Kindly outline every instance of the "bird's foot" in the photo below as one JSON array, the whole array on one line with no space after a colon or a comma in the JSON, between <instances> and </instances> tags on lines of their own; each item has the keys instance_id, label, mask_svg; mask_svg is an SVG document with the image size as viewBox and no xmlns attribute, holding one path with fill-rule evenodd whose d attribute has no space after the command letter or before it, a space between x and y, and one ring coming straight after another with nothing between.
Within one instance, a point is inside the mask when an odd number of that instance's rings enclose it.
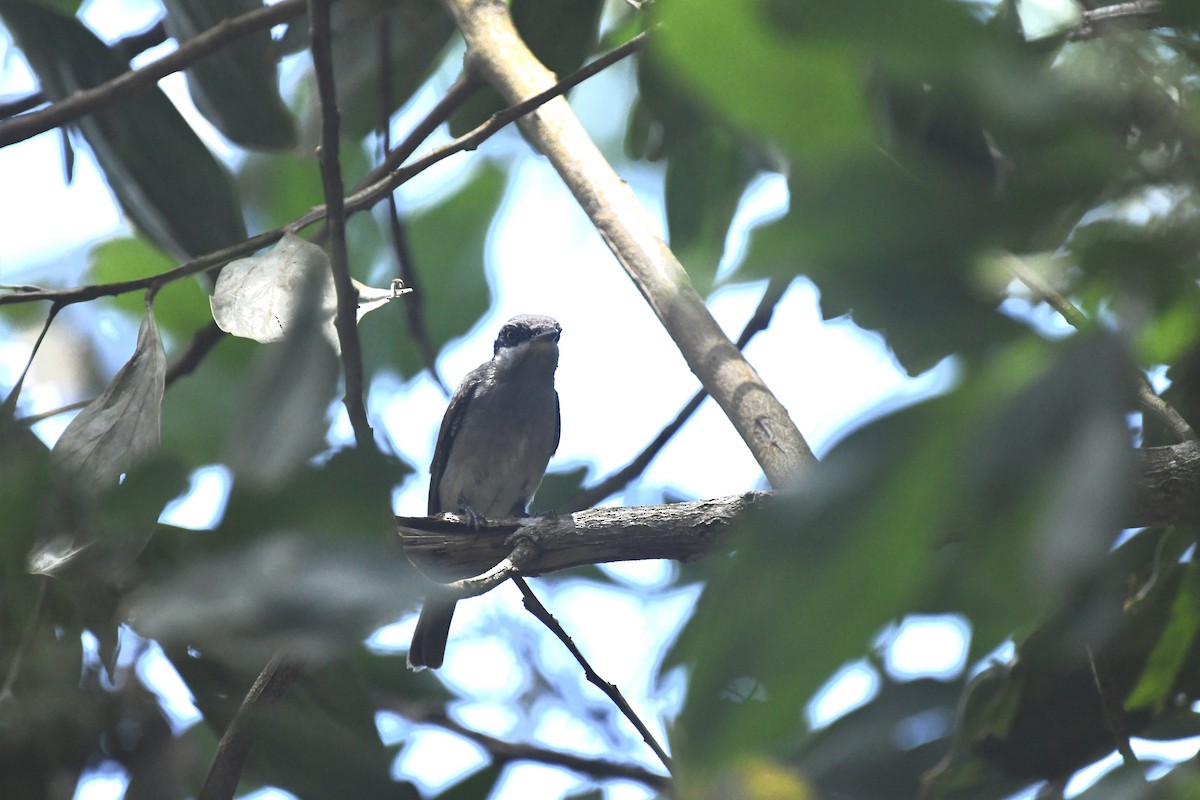
<instances>
[{"instance_id":1,"label":"bird's foot","mask_svg":"<svg viewBox=\"0 0 1200 800\"><path fill-rule=\"evenodd\" d=\"M461 509L462 514L466 519L472 529L477 530L485 526L488 522L485 517L472 507L464 505Z\"/></svg>"}]
</instances>

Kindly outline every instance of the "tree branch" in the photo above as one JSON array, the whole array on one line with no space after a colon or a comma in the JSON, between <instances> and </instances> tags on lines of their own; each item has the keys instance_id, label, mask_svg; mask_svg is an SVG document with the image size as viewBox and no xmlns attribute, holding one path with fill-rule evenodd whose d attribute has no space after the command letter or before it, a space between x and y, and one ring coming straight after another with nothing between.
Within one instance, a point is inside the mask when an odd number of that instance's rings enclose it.
<instances>
[{"instance_id":1,"label":"tree branch","mask_svg":"<svg viewBox=\"0 0 1200 800\"><path fill-rule=\"evenodd\" d=\"M449 718L442 705L414 703L395 694L375 698L378 705L394 711L414 723L434 725L481 745L495 761L502 763L518 761L529 761L561 767L595 779L623 779L637 781L657 790L665 790L670 784L668 777L654 773L637 766L551 750L531 744L515 743L496 738L467 727Z\"/></svg>"},{"instance_id":2,"label":"tree branch","mask_svg":"<svg viewBox=\"0 0 1200 800\"><path fill-rule=\"evenodd\" d=\"M439 517L397 517L400 542L411 561L435 580L448 581L485 572L510 554L513 533L537 543L537 555L520 568L523 575L530 576L589 564L642 559L667 559L689 561L711 552L730 524L754 504L770 495L753 491L746 495L666 505L592 509L569 515L491 522L474 531L465 519L446 514Z\"/></svg>"},{"instance_id":3,"label":"tree branch","mask_svg":"<svg viewBox=\"0 0 1200 800\"><path fill-rule=\"evenodd\" d=\"M545 154L676 343L690 367L739 432L774 487L781 488L792 481L804 467L815 463L814 455L786 411L717 325L680 263L657 234L650 219L627 184L612 170L564 100L555 100L521 122L523 130L538 151ZM532 54L518 35L504 0L442 0L468 44L467 67L492 85L510 104L532 97L554 84L554 77Z\"/></svg>"},{"instance_id":4,"label":"tree branch","mask_svg":"<svg viewBox=\"0 0 1200 800\"><path fill-rule=\"evenodd\" d=\"M371 207L397 188L429 167L458 152L474 149L507 125L641 47L645 40L636 38L577 71L542 94L497 113L470 132L432 151L409 165L384 174L381 178L345 198L346 214L353 214ZM34 286L8 287L10 294L0 294L0 305L49 300L64 306L97 298L146 289L221 267L230 261L274 244L287 232L296 232L325 218L326 209L321 205L287 224L251 237L243 241L192 260L164 273L126 281L58 289L45 289Z\"/></svg>"},{"instance_id":5,"label":"tree branch","mask_svg":"<svg viewBox=\"0 0 1200 800\"><path fill-rule=\"evenodd\" d=\"M358 291L354 285L349 270L345 238L346 211L344 205L344 188L340 167L340 113L338 109L332 55L332 36L330 14L330 0L310 0L310 15L311 52L317 80L322 127L321 140L318 149L330 242L329 249L332 275L337 301L335 324L340 346L344 380L344 403L353 429L357 446L361 448L373 448L374 440L364 402L364 381L361 348L357 327Z\"/></svg>"},{"instance_id":6,"label":"tree branch","mask_svg":"<svg viewBox=\"0 0 1200 800\"><path fill-rule=\"evenodd\" d=\"M391 80L390 15L386 13L381 15L378 39L378 60L379 134L382 153L381 163L392 157L391 132L391 111L393 104ZM445 396L449 399L450 391L438 373L436 361L437 354L426 325L422 292L416 291L405 303L403 316L407 330L424 368ZM388 194L386 213L398 278L406 285L417 289L419 282L404 226L401 220L395 191ZM413 151L434 129L420 133L420 138L416 139L422 125L418 125L405 140L416 140L412 145ZM454 89L464 82L460 77L447 93L447 97L462 94ZM398 156L402 164L411 152ZM427 125L433 114L424 117ZM438 118L435 126L441 124L444 118Z\"/></svg>"},{"instance_id":7,"label":"tree branch","mask_svg":"<svg viewBox=\"0 0 1200 800\"><path fill-rule=\"evenodd\" d=\"M522 593L525 608L547 627L564 645L583 669L587 680L600 689L631 723L669 772L671 771L671 760L645 724L636 713L616 685L603 679L594 669L561 625L539 600L522 577L514 576L513 581Z\"/></svg>"},{"instance_id":8,"label":"tree branch","mask_svg":"<svg viewBox=\"0 0 1200 800\"><path fill-rule=\"evenodd\" d=\"M1059 292L1042 276L1022 259L1012 253L1004 258L1009 270L1039 298L1044 301L1062 316L1076 330L1086 331L1094 327L1094 322L1067 298ZM1158 417L1181 441L1196 440L1197 435L1188 422L1171 406L1156 393L1145 375L1138 370L1136 392L1143 409Z\"/></svg>"},{"instance_id":9,"label":"tree branch","mask_svg":"<svg viewBox=\"0 0 1200 800\"><path fill-rule=\"evenodd\" d=\"M307 0L282 0L236 17L229 18L182 44L173 52L151 63L92 88L78 91L66 98L45 108L17 116L0 123L0 147L16 143L79 118L85 115L116 104L156 84L163 77L186 68L240 38L303 15L307 7Z\"/></svg>"},{"instance_id":10,"label":"tree branch","mask_svg":"<svg viewBox=\"0 0 1200 800\"><path fill-rule=\"evenodd\" d=\"M282 654L275 654L264 668L250 689L221 738L197 800L233 800L252 742L248 725L250 716L257 710L277 701L300 676L302 668L288 661Z\"/></svg>"},{"instance_id":11,"label":"tree branch","mask_svg":"<svg viewBox=\"0 0 1200 800\"><path fill-rule=\"evenodd\" d=\"M1090 40L1115 30L1130 28L1154 28L1166 24L1164 17L1164 3L1159 0L1136 0L1132 2L1125 2L1084 10L1082 20L1077 28L1068 35L1068 40L1075 41Z\"/></svg>"},{"instance_id":12,"label":"tree branch","mask_svg":"<svg viewBox=\"0 0 1200 800\"><path fill-rule=\"evenodd\" d=\"M426 574L445 582L486 572L511 553L514 533L537 545L537 555L520 569L526 577L591 564L648 559L668 559L688 562L718 550L728 529L754 505L771 496L765 492L751 492L744 495L675 504L591 509L568 515L490 522L476 531L464 519L447 514L439 517L397 517L399 540L407 556ZM1200 523L1200 442L1190 441L1171 446L1138 449L1139 472L1135 487L1138 498L1123 527L1156 527Z\"/></svg>"}]
</instances>

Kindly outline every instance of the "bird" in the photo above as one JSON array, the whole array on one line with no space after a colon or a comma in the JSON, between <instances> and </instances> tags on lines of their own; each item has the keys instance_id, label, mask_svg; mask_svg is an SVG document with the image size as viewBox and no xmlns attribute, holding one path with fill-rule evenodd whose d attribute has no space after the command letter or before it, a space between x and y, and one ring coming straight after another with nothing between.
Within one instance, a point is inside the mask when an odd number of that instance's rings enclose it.
<instances>
[{"instance_id":1,"label":"bird","mask_svg":"<svg viewBox=\"0 0 1200 800\"><path fill-rule=\"evenodd\" d=\"M454 393L442 421L430 469L429 516L449 512L462 515L475 529L493 519L527 516L527 507L542 480L550 458L556 452L560 437L560 404L554 381L558 363L561 326L554 318L524 313L511 318L501 327L494 344L493 357L468 373ZM409 669L437 668L442 665L456 599L435 589L427 593L407 656Z\"/></svg>"}]
</instances>

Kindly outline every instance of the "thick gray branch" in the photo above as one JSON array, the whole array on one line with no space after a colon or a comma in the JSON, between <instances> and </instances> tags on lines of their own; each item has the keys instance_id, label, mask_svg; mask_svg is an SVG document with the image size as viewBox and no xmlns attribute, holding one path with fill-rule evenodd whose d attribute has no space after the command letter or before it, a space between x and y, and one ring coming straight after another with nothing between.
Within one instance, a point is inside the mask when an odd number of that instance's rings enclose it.
<instances>
[{"instance_id":1,"label":"thick gray branch","mask_svg":"<svg viewBox=\"0 0 1200 800\"><path fill-rule=\"evenodd\" d=\"M397 517L400 542L409 558L434 580L448 582L484 573L509 556L519 540L535 543L537 553L520 567L523 575L534 575L590 564L647 559L693 560L720 549L727 529L752 506L771 496L765 492L752 492L745 495L666 505L592 509L569 515L497 522L476 530L451 515L435 518ZM1125 523L1127 527L1155 527L1200 523L1200 442L1191 441L1168 447L1139 449L1138 500Z\"/></svg>"},{"instance_id":2,"label":"thick gray branch","mask_svg":"<svg viewBox=\"0 0 1200 800\"><path fill-rule=\"evenodd\" d=\"M1139 451L1140 461L1138 488L1139 499L1130 523L1130 527L1158 527L1200 522L1200 442L1193 440L1169 447L1144 448Z\"/></svg>"},{"instance_id":3,"label":"thick gray branch","mask_svg":"<svg viewBox=\"0 0 1200 800\"><path fill-rule=\"evenodd\" d=\"M563 98L549 102L519 123L538 150L547 157L660 320L696 376L732 422L774 487L780 488L792 481L805 466L815 463L814 455L784 408L716 323L679 262L657 233L649 217L628 185L613 171ZM533 56L519 36L503 0L442 0L468 43L467 67L490 84L511 104L538 94L554 84L556 78Z\"/></svg>"},{"instance_id":4,"label":"thick gray branch","mask_svg":"<svg viewBox=\"0 0 1200 800\"><path fill-rule=\"evenodd\" d=\"M647 559L668 559L688 561L711 552L732 521L769 493L753 492L747 495L666 505L592 509L568 515L498 522L476 530L449 514L445 518L397 517L400 540L409 558L433 579L445 582L483 573L510 555L515 546L514 535L537 544L537 553L520 569L523 575L534 575L588 564Z\"/></svg>"}]
</instances>

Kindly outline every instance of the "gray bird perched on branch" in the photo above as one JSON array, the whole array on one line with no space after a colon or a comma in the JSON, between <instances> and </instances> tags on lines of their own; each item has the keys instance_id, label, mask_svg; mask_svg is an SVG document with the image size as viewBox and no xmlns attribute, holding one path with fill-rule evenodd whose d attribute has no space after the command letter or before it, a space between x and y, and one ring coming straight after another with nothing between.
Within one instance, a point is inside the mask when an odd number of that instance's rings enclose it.
<instances>
[{"instance_id":1,"label":"gray bird perched on branch","mask_svg":"<svg viewBox=\"0 0 1200 800\"><path fill-rule=\"evenodd\" d=\"M495 341L493 358L470 372L455 391L441 425L432 464L428 511L431 516L445 511L464 515L475 528L492 519L523 516L544 475L548 461L557 448L560 434L559 400L554 384L561 327L552 317L520 314L504 324ZM415 670L441 667L456 598L433 590L426 597L408 653L408 666Z\"/></svg>"}]
</instances>

